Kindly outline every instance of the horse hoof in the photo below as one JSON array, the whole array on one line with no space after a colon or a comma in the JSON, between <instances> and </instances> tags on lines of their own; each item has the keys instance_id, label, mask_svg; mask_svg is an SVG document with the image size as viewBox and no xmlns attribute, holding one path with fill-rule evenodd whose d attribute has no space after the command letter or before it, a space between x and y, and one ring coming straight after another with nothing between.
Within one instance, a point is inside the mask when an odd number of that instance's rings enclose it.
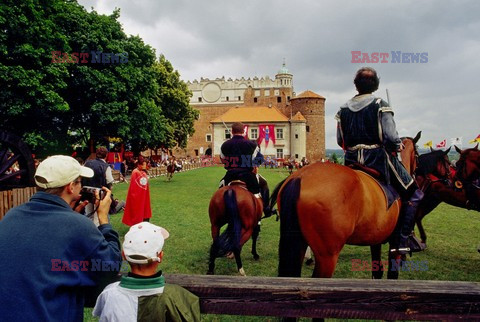
<instances>
[{"instance_id":1,"label":"horse hoof","mask_svg":"<svg viewBox=\"0 0 480 322\"><path fill-rule=\"evenodd\" d=\"M258 261L260 257L259 256L258 254L254 254L253 257L255 261Z\"/></svg>"},{"instance_id":2,"label":"horse hoof","mask_svg":"<svg viewBox=\"0 0 480 322\"><path fill-rule=\"evenodd\" d=\"M243 268L243 267L239 269L239 274L242 276L246 276L246 274Z\"/></svg>"},{"instance_id":3,"label":"horse hoof","mask_svg":"<svg viewBox=\"0 0 480 322\"><path fill-rule=\"evenodd\" d=\"M214 272L212 271L207 271L207 273L205 274L210 275L214 275Z\"/></svg>"}]
</instances>

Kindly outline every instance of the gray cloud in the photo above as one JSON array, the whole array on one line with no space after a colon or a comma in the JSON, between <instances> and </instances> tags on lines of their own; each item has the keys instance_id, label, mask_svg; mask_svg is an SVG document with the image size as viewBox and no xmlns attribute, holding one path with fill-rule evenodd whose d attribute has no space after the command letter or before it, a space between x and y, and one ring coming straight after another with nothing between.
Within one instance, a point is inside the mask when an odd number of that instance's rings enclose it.
<instances>
[{"instance_id":1,"label":"gray cloud","mask_svg":"<svg viewBox=\"0 0 480 322\"><path fill-rule=\"evenodd\" d=\"M478 84L480 44L478 33L480 29L480 2L476 1L381 1L327 1L305 0L293 1L279 0L205 1L183 0L106 1L102 0L79 0L88 9L93 6L99 13L109 14L118 6L121 10L121 21L127 34L137 34L169 60L186 81L200 78L274 76L285 58L287 66L294 76L294 86L297 93L310 89L326 97L326 143L328 148L336 148L334 115L341 104L355 94L352 81L355 71L364 64L376 68L381 78L381 85L377 94L385 98L385 88L389 89L399 134L414 136L419 129L423 131L421 143L432 140L435 144L445 139L462 136L464 145L480 133L478 101L479 97ZM391 56L388 63L353 64L351 52L356 50L366 53L397 51L428 54L428 63L391 63Z\"/></svg>"}]
</instances>

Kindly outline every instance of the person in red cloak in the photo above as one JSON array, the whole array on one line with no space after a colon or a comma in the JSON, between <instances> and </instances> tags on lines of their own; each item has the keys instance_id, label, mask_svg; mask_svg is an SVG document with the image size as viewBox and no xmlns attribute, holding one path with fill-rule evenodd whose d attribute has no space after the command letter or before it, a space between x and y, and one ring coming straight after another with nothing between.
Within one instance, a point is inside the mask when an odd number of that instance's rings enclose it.
<instances>
[{"instance_id":1,"label":"person in red cloak","mask_svg":"<svg viewBox=\"0 0 480 322\"><path fill-rule=\"evenodd\" d=\"M134 225L143 221L149 221L152 215L150 200L150 194L148 180L148 176L145 170L146 164L142 156L140 156L137 162L137 167L132 172L129 189L128 191L124 213L122 220L123 223L129 226Z\"/></svg>"}]
</instances>

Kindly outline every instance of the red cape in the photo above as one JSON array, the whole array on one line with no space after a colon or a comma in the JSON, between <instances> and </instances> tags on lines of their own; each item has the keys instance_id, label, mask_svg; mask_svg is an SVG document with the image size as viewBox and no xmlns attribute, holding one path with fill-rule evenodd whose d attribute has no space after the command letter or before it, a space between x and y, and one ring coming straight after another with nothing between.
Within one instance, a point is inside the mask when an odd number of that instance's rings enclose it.
<instances>
[{"instance_id":1,"label":"red cape","mask_svg":"<svg viewBox=\"0 0 480 322\"><path fill-rule=\"evenodd\" d=\"M151 218L152 214L150 202L150 194L147 174L143 171L134 168L130 181L130 184L127 196L125 208L122 222L127 225L131 226L141 222L147 218Z\"/></svg>"}]
</instances>

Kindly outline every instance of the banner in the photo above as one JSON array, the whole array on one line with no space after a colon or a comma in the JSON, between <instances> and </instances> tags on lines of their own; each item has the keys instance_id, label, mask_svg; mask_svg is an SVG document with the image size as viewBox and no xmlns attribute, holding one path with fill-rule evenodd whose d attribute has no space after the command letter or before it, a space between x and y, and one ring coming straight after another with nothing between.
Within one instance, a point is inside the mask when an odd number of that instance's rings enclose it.
<instances>
[{"instance_id":1,"label":"banner","mask_svg":"<svg viewBox=\"0 0 480 322\"><path fill-rule=\"evenodd\" d=\"M260 146L260 145L265 137L266 133L265 129L265 125L259 125L259 135L257 140L257 144Z\"/></svg>"},{"instance_id":2,"label":"banner","mask_svg":"<svg viewBox=\"0 0 480 322\"><path fill-rule=\"evenodd\" d=\"M258 145L260 145L263 140L264 138L265 140L265 147L267 147L270 140L275 144L276 139L275 136L275 126L273 125L269 125L261 124L263 125L259 125L259 136L257 140Z\"/></svg>"},{"instance_id":3,"label":"banner","mask_svg":"<svg viewBox=\"0 0 480 322\"><path fill-rule=\"evenodd\" d=\"M477 141L477 143L480 142L480 134L474 139L469 141L470 144L476 143Z\"/></svg>"},{"instance_id":4,"label":"banner","mask_svg":"<svg viewBox=\"0 0 480 322\"><path fill-rule=\"evenodd\" d=\"M456 138L451 138L451 145L457 145L461 146L462 144L462 137L458 137Z\"/></svg>"},{"instance_id":5,"label":"banner","mask_svg":"<svg viewBox=\"0 0 480 322\"><path fill-rule=\"evenodd\" d=\"M444 140L437 144L436 147L437 148L445 148L446 146L446 139L444 139Z\"/></svg>"},{"instance_id":6,"label":"banner","mask_svg":"<svg viewBox=\"0 0 480 322\"><path fill-rule=\"evenodd\" d=\"M274 145L276 140L275 133L275 126L273 125L268 125L269 132L269 136L273 143Z\"/></svg>"},{"instance_id":7,"label":"banner","mask_svg":"<svg viewBox=\"0 0 480 322\"><path fill-rule=\"evenodd\" d=\"M425 148L429 148L433 147L433 141L431 140L429 141L423 145Z\"/></svg>"},{"instance_id":8,"label":"banner","mask_svg":"<svg viewBox=\"0 0 480 322\"><path fill-rule=\"evenodd\" d=\"M247 139L249 139L248 133L249 125L244 125L244 127L243 136Z\"/></svg>"}]
</instances>

